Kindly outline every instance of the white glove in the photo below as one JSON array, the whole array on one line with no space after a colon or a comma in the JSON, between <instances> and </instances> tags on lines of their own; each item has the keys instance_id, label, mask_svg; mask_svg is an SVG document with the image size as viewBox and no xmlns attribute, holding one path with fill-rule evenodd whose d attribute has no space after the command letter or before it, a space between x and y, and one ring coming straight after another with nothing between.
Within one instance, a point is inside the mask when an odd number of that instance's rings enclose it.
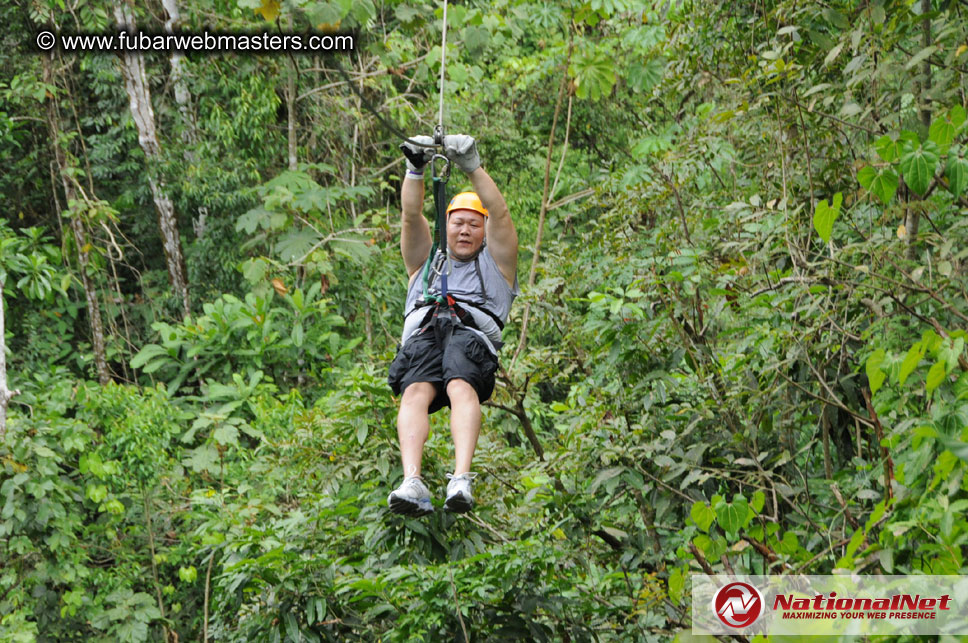
<instances>
[{"instance_id":1,"label":"white glove","mask_svg":"<svg viewBox=\"0 0 968 643\"><path fill-rule=\"evenodd\" d=\"M482 165L476 146L475 139L468 135L462 134L457 135L448 135L444 137L444 152L448 159L455 163L461 170L468 174L472 172Z\"/></svg>"}]
</instances>

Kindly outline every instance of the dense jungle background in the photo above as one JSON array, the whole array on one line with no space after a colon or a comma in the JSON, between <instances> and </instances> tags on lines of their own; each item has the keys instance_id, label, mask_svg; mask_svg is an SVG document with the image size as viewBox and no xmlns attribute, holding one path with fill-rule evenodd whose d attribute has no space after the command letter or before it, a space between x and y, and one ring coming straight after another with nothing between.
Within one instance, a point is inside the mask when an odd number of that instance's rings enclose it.
<instances>
[{"instance_id":1,"label":"dense jungle background","mask_svg":"<svg viewBox=\"0 0 968 643\"><path fill-rule=\"evenodd\" d=\"M0 389L0 639L14 641L671 640L690 624L689 573L967 574L968 508L968 159L968 2L962 0L707 1L703 0L463 0L449 4L445 128L476 136L485 166L505 193L521 239L521 295L511 313L499 378L476 457L478 508L466 517L400 518L386 510L386 494L400 482L393 399L384 378L401 330L406 275L399 252L399 187L404 168L398 140L366 106L407 134L430 134L437 119L443 4L392 0L13 1L0 7L0 259L6 364ZM117 33L118 25L149 31L355 32L355 52L326 55L37 52L32 38L45 25L63 33ZM439 502L452 457L446 410L434 417L423 470Z\"/></svg>"}]
</instances>

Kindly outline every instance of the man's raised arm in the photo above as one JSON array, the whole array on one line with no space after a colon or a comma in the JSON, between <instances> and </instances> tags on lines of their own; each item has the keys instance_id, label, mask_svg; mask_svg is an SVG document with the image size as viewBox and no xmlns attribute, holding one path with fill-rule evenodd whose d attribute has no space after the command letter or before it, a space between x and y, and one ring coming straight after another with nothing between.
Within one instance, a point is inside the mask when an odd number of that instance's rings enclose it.
<instances>
[{"instance_id":1,"label":"man's raised arm","mask_svg":"<svg viewBox=\"0 0 968 643\"><path fill-rule=\"evenodd\" d=\"M425 193L423 174L427 161L426 148L420 148L405 142L401 147L407 159L407 173L401 187L401 208L402 212L401 231L401 250L408 276L412 277L422 266L429 254L432 246L432 237L428 223L422 212ZM416 136L412 139L429 145L433 139L428 136Z\"/></svg>"},{"instance_id":2,"label":"man's raised arm","mask_svg":"<svg viewBox=\"0 0 968 643\"><path fill-rule=\"evenodd\" d=\"M518 248L517 234L504 197L493 180L480 165L480 160L474 139L466 135L447 135L444 140L444 146L447 156L467 174L473 188L489 213L486 225L486 235L488 248L509 285L513 286L516 275Z\"/></svg>"},{"instance_id":3,"label":"man's raised arm","mask_svg":"<svg viewBox=\"0 0 968 643\"><path fill-rule=\"evenodd\" d=\"M481 166L468 175L473 187L489 214L486 225L486 237L489 250L509 285L513 286L516 274L518 251L518 240L516 230L510 215L505 199L493 180Z\"/></svg>"}]
</instances>

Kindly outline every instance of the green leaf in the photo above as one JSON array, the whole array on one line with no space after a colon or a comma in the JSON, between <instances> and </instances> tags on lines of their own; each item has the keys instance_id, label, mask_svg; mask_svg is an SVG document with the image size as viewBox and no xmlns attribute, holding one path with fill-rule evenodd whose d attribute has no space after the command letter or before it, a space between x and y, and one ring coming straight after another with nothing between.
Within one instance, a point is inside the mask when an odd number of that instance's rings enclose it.
<instances>
[{"instance_id":1,"label":"green leaf","mask_svg":"<svg viewBox=\"0 0 968 643\"><path fill-rule=\"evenodd\" d=\"M843 13L831 8L825 8L822 12L823 17L835 27L841 30L848 30L850 26L850 23Z\"/></svg>"},{"instance_id":2,"label":"green leaf","mask_svg":"<svg viewBox=\"0 0 968 643\"><path fill-rule=\"evenodd\" d=\"M186 583L194 583L197 578L197 570L193 565L188 567L180 567L178 573L180 580Z\"/></svg>"},{"instance_id":3,"label":"green leaf","mask_svg":"<svg viewBox=\"0 0 968 643\"><path fill-rule=\"evenodd\" d=\"M282 236L278 241L276 245L276 251L280 259L285 262L291 262L301 258L321 239L315 231L310 228L303 228L296 230L292 230Z\"/></svg>"},{"instance_id":4,"label":"green leaf","mask_svg":"<svg viewBox=\"0 0 968 643\"><path fill-rule=\"evenodd\" d=\"M285 627L288 639L292 641L301 641L302 639L295 615L290 612L285 615Z\"/></svg>"},{"instance_id":5,"label":"green leaf","mask_svg":"<svg viewBox=\"0 0 968 643\"><path fill-rule=\"evenodd\" d=\"M867 531L871 530L876 523L882 518L886 511L886 502L883 500L876 504L867 521L865 528Z\"/></svg>"},{"instance_id":6,"label":"green leaf","mask_svg":"<svg viewBox=\"0 0 968 643\"><path fill-rule=\"evenodd\" d=\"M946 370L949 372L957 366L959 357L963 353L965 345L965 340L963 336L958 338L946 340L939 352L939 357L945 361L946 365Z\"/></svg>"},{"instance_id":7,"label":"green leaf","mask_svg":"<svg viewBox=\"0 0 968 643\"><path fill-rule=\"evenodd\" d=\"M893 198L898 188L899 182L899 178L896 172L892 168L888 167L883 169L878 173L871 186L871 190L881 201L886 206Z\"/></svg>"},{"instance_id":8,"label":"green leaf","mask_svg":"<svg viewBox=\"0 0 968 643\"><path fill-rule=\"evenodd\" d=\"M857 529L846 547L845 556L849 558L854 555L864 539L865 533L863 529Z\"/></svg>"},{"instance_id":9,"label":"green leaf","mask_svg":"<svg viewBox=\"0 0 968 643\"><path fill-rule=\"evenodd\" d=\"M870 190L870 186L872 185L874 179L877 175L877 171L871 166L865 166L857 173L858 182L866 189Z\"/></svg>"},{"instance_id":10,"label":"green leaf","mask_svg":"<svg viewBox=\"0 0 968 643\"><path fill-rule=\"evenodd\" d=\"M630 65L626 73L626 77L629 85L635 92L648 92L661 82L664 72L666 64L665 59L659 58L655 58L644 64L635 61Z\"/></svg>"},{"instance_id":11,"label":"green leaf","mask_svg":"<svg viewBox=\"0 0 968 643\"><path fill-rule=\"evenodd\" d=\"M476 26L466 26L463 31L464 45L468 53L472 55L479 54L486 48L490 41L490 33L487 28Z\"/></svg>"},{"instance_id":12,"label":"green leaf","mask_svg":"<svg viewBox=\"0 0 968 643\"><path fill-rule=\"evenodd\" d=\"M891 167L885 167L878 170L871 166L867 166L858 171L858 180L863 187L875 195L886 206L894 196L898 187L899 180L897 175Z\"/></svg>"},{"instance_id":13,"label":"green leaf","mask_svg":"<svg viewBox=\"0 0 968 643\"><path fill-rule=\"evenodd\" d=\"M395 10L395 16L401 23L409 23L421 15L420 11L417 9L400 3Z\"/></svg>"},{"instance_id":14,"label":"green leaf","mask_svg":"<svg viewBox=\"0 0 968 643\"><path fill-rule=\"evenodd\" d=\"M709 560L717 560L725 553L727 548L725 539L719 537L714 540L705 534L701 534L695 537L693 541L697 548L700 549Z\"/></svg>"},{"instance_id":15,"label":"green leaf","mask_svg":"<svg viewBox=\"0 0 968 643\"><path fill-rule=\"evenodd\" d=\"M107 496L108 492L105 485L88 485L86 489L86 496L95 503L101 503Z\"/></svg>"},{"instance_id":16,"label":"green leaf","mask_svg":"<svg viewBox=\"0 0 968 643\"><path fill-rule=\"evenodd\" d=\"M919 364L925 353L923 343L919 341L912 346L907 353L901 365L898 377L898 384L903 386L908 377Z\"/></svg>"},{"instance_id":17,"label":"green leaf","mask_svg":"<svg viewBox=\"0 0 968 643\"><path fill-rule=\"evenodd\" d=\"M933 142L942 149L946 149L951 144L954 139L957 127L945 116L934 119L929 128L929 140Z\"/></svg>"},{"instance_id":18,"label":"green leaf","mask_svg":"<svg viewBox=\"0 0 968 643\"><path fill-rule=\"evenodd\" d=\"M968 111L960 105L954 105L949 111L949 118L956 130L962 126L968 116Z\"/></svg>"},{"instance_id":19,"label":"green leaf","mask_svg":"<svg viewBox=\"0 0 968 643\"><path fill-rule=\"evenodd\" d=\"M830 241L834 222L839 214L843 194L839 192L834 196L832 205L828 205L827 200L822 200L817 204L813 219L813 223L816 230L821 238L825 243Z\"/></svg>"},{"instance_id":20,"label":"green leaf","mask_svg":"<svg viewBox=\"0 0 968 643\"><path fill-rule=\"evenodd\" d=\"M344 16L343 10L331 2L319 2L307 9L306 13L312 25L332 25L340 22Z\"/></svg>"},{"instance_id":21,"label":"green leaf","mask_svg":"<svg viewBox=\"0 0 968 643\"><path fill-rule=\"evenodd\" d=\"M727 533L735 533L741 528L747 524L750 517L748 503L744 496L737 494L732 503L722 503L716 507L716 514L720 525Z\"/></svg>"},{"instance_id":22,"label":"green leaf","mask_svg":"<svg viewBox=\"0 0 968 643\"><path fill-rule=\"evenodd\" d=\"M829 51L824 60L823 63L824 66L828 66L835 60L842 50L846 43L842 42L836 46Z\"/></svg>"},{"instance_id":23,"label":"green leaf","mask_svg":"<svg viewBox=\"0 0 968 643\"><path fill-rule=\"evenodd\" d=\"M944 381L946 373L946 368L944 360L940 360L933 364L928 373L926 383L926 390L929 395Z\"/></svg>"},{"instance_id":24,"label":"green leaf","mask_svg":"<svg viewBox=\"0 0 968 643\"><path fill-rule=\"evenodd\" d=\"M156 344L148 344L141 349L131 360L130 365L133 368L141 368L150 360L155 357L162 355L168 355L167 350L163 347Z\"/></svg>"},{"instance_id":25,"label":"green leaf","mask_svg":"<svg viewBox=\"0 0 968 643\"><path fill-rule=\"evenodd\" d=\"M875 4L871 9L871 19L874 25L881 25L885 22L886 18L886 12L882 4Z\"/></svg>"},{"instance_id":26,"label":"green leaf","mask_svg":"<svg viewBox=\"0 0 968 643\"><path fill-rule=\"evenodd\" d=\"M692 519L703 532L708 532L715 518L715 512L705 502L698 501L693 504L690 514Z\"/></svg>"},{"instance_id":27,"label":"green leaf","mask_svg":"<svg viewBox=\"0 0 968 643\"><path fill-rule=\"evenodd\" d=\"M204 444L199 447L191 451L191 457L184 463L190 466L194 471L199 473L205 471L212 473L217 472L218 453L216 449L209 444Z\"/></svg>"},{"instance_id":28,"label":"green leaf","mask_svg":"<svg viewBox=\"0 0 968 643\"><path fill-rule=\"evenodd\" d=\"M968 462L968 443L945 435L939 436L939 440L945 447L949 451L955 456L964 461Z\"/></svg>"},{"instance_id":29,"label":"green leaf","mask_svg":"<svg viewBox=\"0 0 968 643\"><path fill-rule=\"evenodd\" d=\"M244 213L238 217L235 227L236 231L243 231L249 234L253 234L258 227L266 228L270 217L273 214L264 207L260 205Z\"/></svg>"},{"instance_id":30,"label":"green leaf","mask_svg":"<svg viewBox=\"0 0 968 643\"><path fill-rule=\"evenodd\" d=\"M297 347L301 347L303 343L304 339L304 330L303 326L301 322L296 322L293 327L291 335L292 339L293 345Z\"/></svg>"},{"instance_id":31,"label":"green leaf","mask_svg":"<svg viewBox=\"0 0 968 643\"><path fill-rule=\"evenodd\" d=\"M216 428L212 435L213 439L220 445L227 445L238 446L238 436L239 432L236 426L226 423L224 423L217 428Z\"/></svg>"},{"instance_id":32,"label":"green leaf","mask_svg":"<svg viewBox=\"0 0 968 643\"><path fill-rule=\"evenodd\" d=\"M937 145L931 141L925 141L920 147L916 147L910 142L906 143L901 158L900 165L905 182L915 193L922 195L926 192L936 169L939 158Z\"/></svg>"},{"instance_id":33,"label":"green leaf","mask_svg":"<svg viewBox=\"0 0 968 643\"><path fill-rule=\"evenodd\" d=\"M616 81L613 59L605 52L594 50L593 54L580 56L575 60L569 68L569 74L573 77L576 88L576 94L580 99L589 98L593 101L597 101L604 96L610 93Z\"/></svg>"},{"instance_id":34,"label":"green leaf","mask_svg":"<svg viewBox=\"0 0 968 643\"><path fill-rule=\"evenodd\" d=\"M268 265L264 259L260 258L248 260L242 264L242 269L243 275L247 281L253 284L261 282L265 277Z\"/></svg>"},{"instance_id":35,"label":"green leaf","mask_svg":"<svg viewBox=\"0 0 968 643\"><path fill-rule=\"evenodd\" d=\"M882 160L890 164L898 158L898 143L886 134L877 140L874 144L875 149Z\"/></svg>"},{"instance_id":36,"label":"green leaf","mask_svg":"<svg viewBox=\"0 0 968 643\"><path fill-rule=\"evenodd\" d=\"M669 592L669 598L677 605L679 604L682 598L685 585L685 575L679 568L675 568L670 573L668 584Z\"/></svg>"},{"instance_id":37,"label":"green leaf","mask_svg":"<svg viewBox=\"0 0 968 643\"><path fill-rule=\"evenodd\" d=\"M948 188L954 197L958 198L968 185L968 161L958 153L959 149L954 147L949 150L945 172L949 182Z\"/></svg>"},{"instance_id":38,"label":"green leaf","mask_svg":"<svg viewBox=\"0 0 968 643\"><path fill-rule=\"evenodd\" d=\"M777 544L776 550L780 553L788 556L792 556L796 554L799 548L799 542L795 533L791 531L786 531L781 539Z\"/></svg>"},{"instance_id":39,"label":"green leaf","mask_svg":"<svg viewBox=\"0 0 968 643\"><path fill-rule=\"evenodd\" d=\"M761 512L765 504L765 500L766 498L765 493L761 490L757 490L753 495L750 504L751 509L757 514Z\"/></svg>"},{"instance_id":40,"label":"green leaf","mask_svg":"<svg viewBox=\"0 0 968 643\"><path fill-rule=\"evenodd\" d=\"M881 368L887 353L882 349L878 349L867 358L865 368L872 394L876 393L882 385L887 376Z\"/></svg>"},{"instance_id":41,"label":"green leaf","mask_svg":"<svg viewBox=\"0 0 968 643\"><path fill-rule=\"evenodd\" d=\"M371 18L375 16L376 12L376 8L372 0L353 0L352 5L351 14L361 25L366 23Z\"/></svg>"},{"instance_id":42,"label":"green leaf","mask_svg":"<svg viewBox=\"0 0 968 643\"><path fill-rule=\"evenodd\" d=\"M601 485L611 479L617 476L627 469L624 467L611 467L613 468L606 469L598 473L589 488L589 493L594 494Z\"/></svg>"},{"instance_id":43,"label":"green leaf","mask_svg":"<svg viewBox=\"0 0 968 643\"><path fill-rule=\"evenodd\" d=\"M943 338L932 329L926 329L922 335L921 341L924 351L936 355L943 345Z\"/></svg>"},{"instance_id":44,"label":"green leaf","mask_svg":"<svg viewBox=\"0 0 968 643\"><path fill-rule=\"evenodd\" d=\"M932 45L924 48L912 57L910 61L906 64L905 69L909 70L911 69L923 61L937 50L937 46Z\"/></svg>"}]
</instances>

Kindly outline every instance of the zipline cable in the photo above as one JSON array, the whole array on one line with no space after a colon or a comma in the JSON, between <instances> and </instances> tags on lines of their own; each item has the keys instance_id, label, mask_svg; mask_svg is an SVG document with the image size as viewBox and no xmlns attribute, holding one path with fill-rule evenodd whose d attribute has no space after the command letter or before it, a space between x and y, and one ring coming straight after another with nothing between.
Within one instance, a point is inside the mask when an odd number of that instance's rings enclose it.
<instances>
[{"instance_id":1,"label":"zipline cable","mask_svg":"<svg viewBox=\"0 0 968 643\"><path fill-rule=\"evenodd\" d=\"M441 147L443 143L443 125L446 39L447 29L447 0L443 0L443 18L441 56L441 74L439 86L439 100L438 123L434 132L434 143L430 144L422 143L412 139L402 132L382 115L378 111L356 86L354 82L339 62L338 56L333 58L334 63L337 71L351 90L360 100L363 107L372 114L385 129L404 142L420 147L430 148Z\"/></svg>"},{"instance_id":2,"label":"zipline cable","mask_svg":"<svg viewBox=\"0 0 968 643\"><path fill-rule=\"evenodd\" d=\"M446 188L450 172L450 161L444 154L434 153L428 163L432 171L433 193L436 218L434 240L423 270L423 300L428 302L445 303L449 304L447 278L452 268L452 262L447 249L445 228L447 203ZM365 107L387 131L403 141L418 147L435 148L443 146L444 132L443 125L446 64L447 8L448 0L443 0L443 14L441 56L441 71L439 85L439 99L438 122L434 130L433 143L427 144L416 141L405 135L376 110L370 102L356 86L338 60L334 58L334 63L339 74ZM441 287L439 294L433 296L429 292L429 284L433 279L431 272L440 277ZM443 171L437 172L437 161L443 162ZM450 314L454 316L453 309L449 306ZM443 261L437 262L438 257Z\"/></svg>"},{"instance_id":3,"label":"zipline cable","mask_svg":"<svg viewBox=\"0 0 968 643\"><path fill-rule=\"evenodd\" d=\"M360 100L362 105L377 119L382 126L392 134L403 141L419 147L433 148L438 146L434 144L426 144L412 139L403 133L376 110L376 109L357 87L339 62L338 58L334 58L335 67L338 72L352 91Z\"/></svg>"},{"instance_id":4,"label":"zipline cable","mask_svg":"<svg viewBox=\"0 0 968 643\"><path fill-rule=\"evenodd\" d=\"M443 133L444 92L445 82L445 67L446 47L447 25L447 0L443 0L443 19L442 34L441 57L441 72L439 86L439 110L438 127L441 133Z\"/></svg>"}]
</instances>

